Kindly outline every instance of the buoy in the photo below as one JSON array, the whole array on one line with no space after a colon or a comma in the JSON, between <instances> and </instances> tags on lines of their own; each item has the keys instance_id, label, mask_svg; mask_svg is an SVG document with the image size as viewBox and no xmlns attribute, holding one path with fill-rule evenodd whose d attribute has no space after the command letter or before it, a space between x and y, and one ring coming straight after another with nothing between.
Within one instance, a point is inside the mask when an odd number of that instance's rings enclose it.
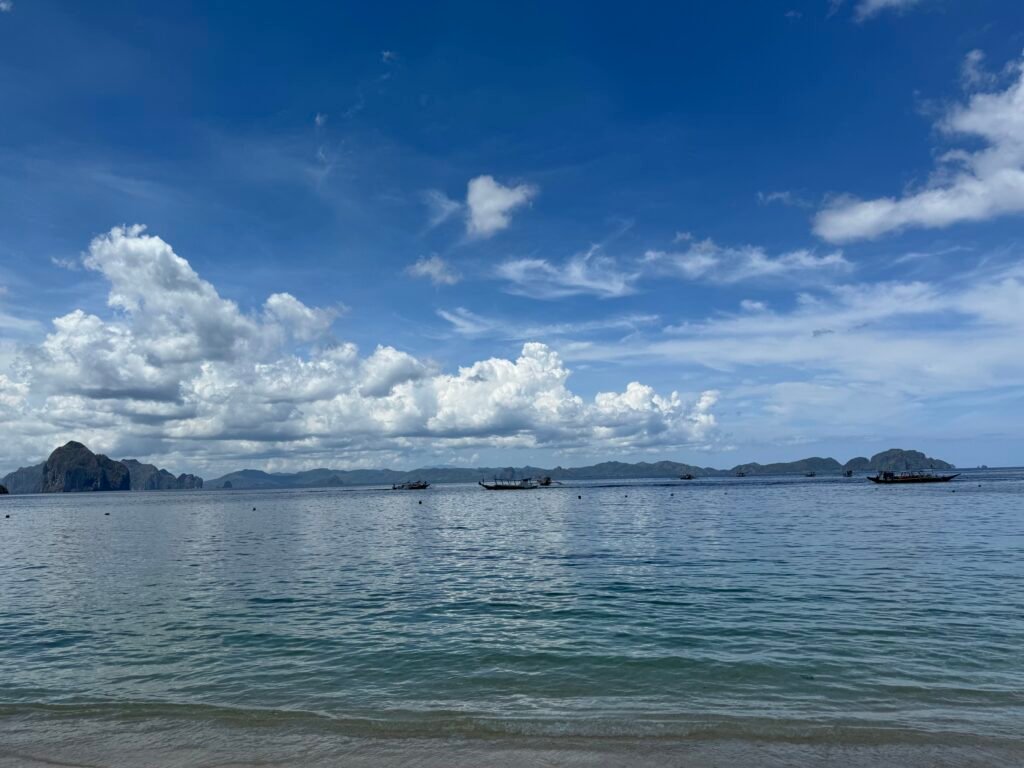
<instances>
[{"instance_id":1,"label":"buoy","mask_svg":"<svg viewBox=\"0 0 1024 768\"><path fill-rule=\"evenodd\" d=\"M422 500L419 500L418 502L421 506L422 504Z\"/></svg>"},{"instance_id":2,"label":"buoy","mask_svg":"<svg viewBox=\"0 0 1024 768\"><path fill-rule=\"evenodd\" d=\"M109 512L105 512L104 514L105 516L109 516L110 513Z\"/></svg>"},{"instance_id":3,"label":"buoy","mask_svg":"<svg viewBox=\"0 0 1024 768\"><path fill-rule=\"evenodd\" d=\"M256 507L254 506L252 509L252 511L256 511Z\"/></svg>"},{"instance_id":4,"label":"buoy","mask_svg":"<svg viewBox=\"0 0 1024 768\"><path fill-rule=\"evenodd\" d=\"M582 496L580 495L578 495L578 499L582 499Z\"/></svg>"}]
</instances>

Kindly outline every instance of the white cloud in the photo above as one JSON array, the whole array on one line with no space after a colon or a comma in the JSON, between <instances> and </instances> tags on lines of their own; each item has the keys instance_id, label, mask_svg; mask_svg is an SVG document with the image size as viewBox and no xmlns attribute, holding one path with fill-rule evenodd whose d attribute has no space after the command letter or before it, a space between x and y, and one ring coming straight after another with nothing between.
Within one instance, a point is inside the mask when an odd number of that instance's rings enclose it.
<instances>
[{"instance_id":1,"label":"white cloud","mask_svg":"<svg viewBox=\"0 0 1024 768\"><path fill-rule=\"evenodd\" d=\"M50 261L56 267L70 271L79 271L82 265L80 259L67 257L61 258L55 257L51 257Z\"/></svg>"},{"instance_id":2,"label":"white cloud","mask_svg":"<svg viewBox=\"0 0 1024 768\"><path fill-rule=\"evenodd\" d=\"M462 204L448 197L443 193L437 190L428 190L421 195L428 209L430 226L435 227L443 223L464 209Z\"/></svg>"},{"instance_id":3,"label":"white cloud","mask_svg":"<svg viewBox=\"0 0 1024 768\"><path fill-rule=\"evenodd\" d=\"M766 205L777 203L789 207L808 208L814 206L811 202L788 190L782 191L764 192L758 191L757 196L759 205Z\"/></svg>"},{"instance_id":4,"label":"white cloud","mask_svg":"<svg viewBox=\"0 0 1024 768\"><path fill-rule=\"evenodd\" d=\"M504 186L489 175L482 175L469 180L466 200L467 212L466 230L471 236L483 238L489 237L509 226L511 213L518 208L528 204L536 195L538 191L534 185L522 184L512 187Z\"/></svg>"},{"instance_id":5,"label":"white cloud","mask_svg":"<svg viewBox=\"0 0 1024 768\"><path fill-rule=\"evenodd\" d=\"M459 282L461 278L444 259L436 255L428 257L422 257L406 269L407 273L413 277L429 279L435 285L453 285Z\"/></svg>"},{"instance_id":6,"label":"white cloud","mask_svg":"<svg viewBox=\"0 0 1024 768\"><path fill-rule=\"evenodd\" d=\"M687 445L706 442L714 428L712 392L689 401L676 392L664 396L634 381L622 393L601 393L588 401L568 389L569 371L557 353L542 343L527 342L516 359L491 358L445 374L433 363L385 345L363 358L353 344L334 341L328 333L335 311L308 307L288 293L273 293L258 312L248 313L224 298L163 240L132 227L117 228L93 241L84 263L110 282L107 317L76 310L54 320L52 330L40 344L25 350L21 364L0 377L0 414L6 426L0 461L11 467L44 454L71 436L119 456L129 450L177 467L230 469L255 458L287 457L287 462L358 466L399 460L410 452L498 447L552 447L601 445L602 449Z\"/></svg>"},{"instance_id":7,"label":"white cloud","mask_svg":"<svg viewBox=\"0 0 1024 768\"><path fill-rule=\"evenodd\" d=\"M855 7L854 13L855 17L858 21L863 21L873 17L884 11L889 10L900 12L905 11L919 4L920 0L860 0Z\"/></svg>"},{"instance_id":8,"label":"white cloud","mask_svg":"<svg viewBox=\"0 0 1024 768\"><path fill-rule=\"evenodd\" d=\"M985 146L979 149L951 151L942 156L939 167L926 187L898 198L888 197L866 200L841 197L817 214L814 225L815 233L831 242L844 242L875 237L909 227L942 228L961 222L977 222L1008 214L1024 212L1024 63L1018 62L1016 79L1005 91L972 94L967 104L952 108L937 126L944 134L979 139Z\"/></svg>"},{"instance_id":9,"label":"white cloud","mask_svg":"<svg viewBox=\"0 0 1024 768\"><path fill-rule=\"evenodd\" d=\"M769 256L763 248L757 246L723 247L708 239L693 243L686 251L670 252L651 250L646 252L643 261L650 268L673 273L690 280L701 280L729 284L749 280L782 277L800 277L823 271L834 273L850 271L853 266L837 251L820 257L805 249L788 252L775 257Z\"/></svg>"},{"instance_id":10,"label":"white cloud","mask_svg":"<svg viewBox=\"0 0 1024 768\"><path fill-rule=\"evenodd\" d=\"M642 327L658 323L659 315L647 314L635 314L615 316L587 321L541 324L520 322L504 318L487 318L461 307L451 310L438 309L437 314L451 324L455 333L468 337L490 337L516 340L529 339L542 339L613 331L631 333Z\"/></svg>"},{"instance_id":11,"label":"white cloud","mask_svg":"<svg viewBox=\"0 0 1024 768\"><path fill-rule=\"evenodd\" d=\"M777 380L780 375L806 380L823 378L843 386L919 398L1024 386L1024 358L1018 353L1024 328L1024 269L1017 265L989 274L971 274L945 286L924 282L846 285L799 295L795 307L787 311L747 308L741 313L714 316L704 321L667 327L663 335L631 339L628 345L593 344L565 349L570 360L666 361L675 367L717 370L754 379Z\"/></svg>"},{"instance_id":12,"label":"white cloud","mask_svg":"<svg viewBox=\"0 0 1024 768\"><path fill-rule=\"evenodd\" d=\"M14 6L13 0L0 0L0 12L10 12L13 10Z\"/></svg>"},{"instance_id":13,"label":"white cloud","mask_svg":"<svg viewBox=\"0 0 1024 768\"><path fill-rule=\"evenodd\" d=\"M559 265L537 258L511 260L499 265L497 272L499 276L509 282L508 292L537 299L556 299L576 295L592 295L601 298L616 298L635 292L634 284L640 274L621 271L614 259L603 254L598 246L594 246L584 253L576 255Z\"/></svg>"},{"instance_id":14,"label":"white cloud","mask_svg":"<svg viewBox=\"0 0 1024 768\"><path fill-rule=\"evenodd\" d=\"M511 187L502 184L489 175L482 175L471 179L468 183L465 203L455 200L438 190L427 190L421 196L428 209L430 228L438 226L459 214L463 214L467 233L471 238L485 239L510 226L512 212L526 205L539 193L535 185L521 184Z\"/></svg>"},{"instance_id":15,"label":"white cloud","mask_svg":"<svg viewBox=\"0 0 1024 768\"><path fill-rule=\"evenodd\" d=\"M397 52L390 50L382 50L381 53L381 61L384 63L394 63L398 58Z\"/></svg>"},{"instance_id":16,"label":"white cloud","mask_svg":"<svg viewBox=\"0 0 1024 768\"><path fill-rule=\"evenodd\" d=\"M314 120L315 127L319 129L324 127L328 121L328 115L324 113L317 112L315 115Z\"/></svg>"}]
</instances>

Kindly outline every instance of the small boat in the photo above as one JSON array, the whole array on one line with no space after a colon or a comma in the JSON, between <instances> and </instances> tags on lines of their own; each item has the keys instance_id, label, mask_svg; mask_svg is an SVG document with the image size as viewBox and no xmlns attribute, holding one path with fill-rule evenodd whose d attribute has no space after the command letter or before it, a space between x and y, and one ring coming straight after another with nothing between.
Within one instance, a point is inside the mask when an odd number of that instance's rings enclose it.
<instances>
[{"instance_id":1,"label":"small boat","mask_svg":"<svg viewBox=\"0 0 1024 768\"><path fill-rule=\"evenodd\" d=\"M398 484L393 484L392 490L424 490L430 487L430 483L422 480L417 481L409 481Z\"/></svg>"},{"instance_id":2,"label":"small boat","mask_svg":"<svg viewBox=\"0 0 1024 768\"><path fill-rule=\"evenodd\" d=\"M680 479L685 480L693 480L695 476L689 473L688 473L683 475L682 476L681 474Z\"/></svg>"},{"instance_id":3,"label":"small boat","mask_svg":"<svg viewBox=\"0 0 1024 768\"><path fill-rule=\"evenodd\" d=\"M849 478L853 476L853 470L844 470L843 476Z\"/></svg>"},{"instance_id":4,"label":"small boat","mask_svg":"<svg viewBox=\"0 0 1024 768\"><path fill-rule=\"evenodd\" d=\"M478 484L487 490L524 490L535 489L541 486L529 478L525 478L520 480L506 480L494 479L491 483L486 483L481 480Z\"/></svg>"},{"instance_id":5,"label":"small boat","mask_svg":"<svg viewBox=\"0 0 1024 768\"><path fill-rule=\"evenodd\" d=\"M539 486L544 487L548 487L552 485L553 481L550 476L545 476L540 478L539 478L537 482Z\"/></svg>"},{"instance_id":6,"label":"small boat","mask_svg":"<svg viewBox=\"0 0 1024 768\"><path fill-rule=\"evenodd\" d=\"M816 477L816 472L814 471L804 472L804 476L807 477L811 478Z\"/></svg>"},{"instance_id":7,"label":"small boat","mask_svg":"<svg viewBox=\"0 0 1024 768\"><path fill-rule=\"evenodd\" d=\"M745 472L740 471L735 473L735 476L741 478L746 476L746 472Z\"/></svg>"},{"instance_id":8,"label":"small boat","mask_svg":"<svg viewBox=\"0 0 1024 768\"><path fill-rule=\"evenodd\" d=\"M880 484L906 484L948 482L959 476L960 473L949 475L938 475L917 471L896 472L890 471L881 471L877 475L868 477L872 482Z\"/></svg>"}]
</instances>

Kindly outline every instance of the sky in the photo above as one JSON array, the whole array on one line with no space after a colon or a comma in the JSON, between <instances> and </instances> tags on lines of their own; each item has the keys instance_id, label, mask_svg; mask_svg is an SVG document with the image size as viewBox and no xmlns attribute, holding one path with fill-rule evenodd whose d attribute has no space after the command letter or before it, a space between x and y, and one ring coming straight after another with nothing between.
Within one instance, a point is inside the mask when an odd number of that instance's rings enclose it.
<instances>
[{"instance_id":1,"label":"sky","mask_svg":"<svg viewBox=\"0 0 1024 768\"><path fill-rule=\"evenodd\" d=\"M832 455L841 461L893 447L915 448L963 466L1024 464L1024 12L1018 0L784 0L660 3L244 3L0 0L0 472L40 460L71 438L116 458L133 457L208 476L240 468L580 465L607 460L673 460L712 466Z\"/></svg>"}]
</instances>

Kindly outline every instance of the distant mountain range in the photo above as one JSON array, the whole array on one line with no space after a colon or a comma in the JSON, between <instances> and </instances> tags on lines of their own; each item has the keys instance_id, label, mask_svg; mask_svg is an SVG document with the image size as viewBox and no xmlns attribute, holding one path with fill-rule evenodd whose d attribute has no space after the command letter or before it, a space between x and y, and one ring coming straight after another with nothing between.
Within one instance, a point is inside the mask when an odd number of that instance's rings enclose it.
<instances>
[{"instance_id":1,"label":"distant mountain range","mask_svg":"<svg viewBox=\"0 0 1024 768\"><path fill-rule=\"evenodd\" d=\"M576 468L557 467L550 469L531 466L462 468L452 467L430 467L410 471L382 470L347 470L317 469L296 473L269 473L249 469L231 473L207 482L206 488L215 489L305 488L345 485L388 485L423 479L433 484L470 482L494 478L550 477L557 481L613 479L676 478L688 474L698 477L730 476L741 472L748 475L811 473L836 474L849 470L856 472L951 469L951 464L912 450L890 449L870 458L858 457L842 464L832 458L813 457L793 462L766 464L750 463L723 470L668 461L631 463L607 462Z\"/></svg>"},{"instance_id":2,"label":"distant mountain range","mask_svg":"<svg viewBox=\"0 0 1024 768\"><path fill-rule=\"evenodd\" d=\"M813 457L792 462L764 464L752 463L738 465L730 469L718 469L668 461L631 463L606 462L584 467L547 469L533 466L460 468L456 467L434 467L405 471L382 469L343 470L317 469L293 473L271 473L250 469L240 470L206 482L193 474L175 476L166 470L131 459L116 461L92 452L81 443L70 442L53 452L45 463L19 469L5 476L0 482L12 494L109 490L242 489L309 488L360 485L389 485L424 479L433 484L469 482L494 478L550 477L556 481L661 478L732 476L741 473L748 475L788 474L838 474L848 470L856 472L953 469L953 465L913 450L892 449L867 457L857 457L843 464L832 458Z\"/></svg>"}]
</instances>

